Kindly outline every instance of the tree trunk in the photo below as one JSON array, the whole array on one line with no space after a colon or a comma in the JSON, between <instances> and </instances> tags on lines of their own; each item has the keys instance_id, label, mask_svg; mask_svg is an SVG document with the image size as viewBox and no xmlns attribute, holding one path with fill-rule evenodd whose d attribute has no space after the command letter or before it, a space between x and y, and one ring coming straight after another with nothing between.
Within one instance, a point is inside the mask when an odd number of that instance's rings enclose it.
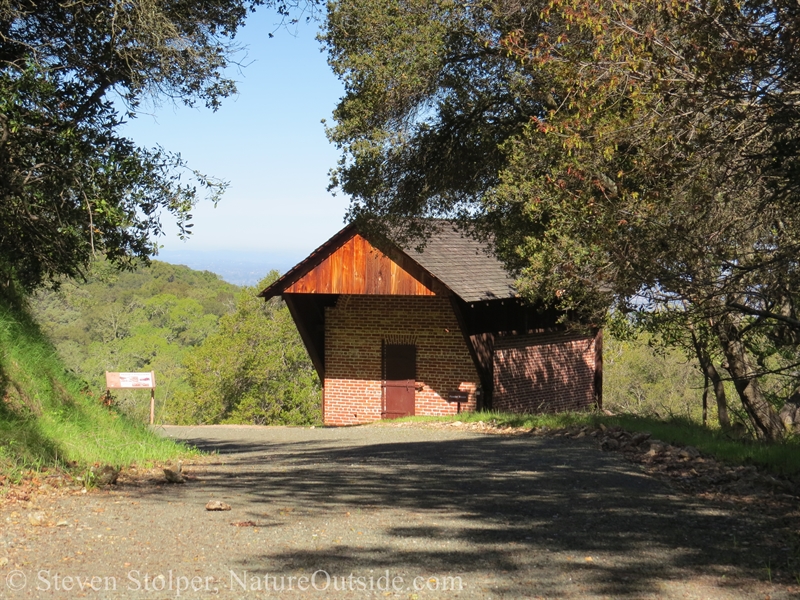
<instances>
[{"instance_id":1,"label":"tree trunk","mask_svg":"<svg viewBox=\"0 0 800 600\"><path fill-rule=\"evenodd\" d=\"M691 334L697 358L706 379L712 383L716 399L718 422L723 429L729 429L731 426L728 410L727 400L723 382L706 348L701 344L692 327ZM707 389L707 383L704 389L704 399Z\"/></svg>"},{"instance_id":2,"label":"tree trunk","mask_svg":"<svg viewBox=\"0 0 800 600\"><path fill-rule=\"evenodd\" d=\"M708 389L709 379L707 375L704 378L704 385L702 397L702 423L704 427L707 426L707 405Z\"/></svg>"},{"instance_id":3,"label":"tree trunk","mask_svg":"<svg viewBox=\"0 0 800 600\"><path fill-rule=\"evenodd\" d=\"M728 412L728 405L723 381L717 370L709 358L706 372L713 385L716 400L718 421L720 425L723 429L729 429L731 424Z\"/></svg>"},{"instance_id":4,"label":"tree trunk","mask_svg":"<svg viewBox=\"0 0 800 600\"><path fill-rule=\"evenodd\" d=\"M741 339L739 330L729 317L718 323L715 329L727 362L727 367L744 408L749 416L757 437L762 439L773 440L782 437L784 428L778 414L765 398L760 388L744 344Z\"/></svg>"}]
</instances>

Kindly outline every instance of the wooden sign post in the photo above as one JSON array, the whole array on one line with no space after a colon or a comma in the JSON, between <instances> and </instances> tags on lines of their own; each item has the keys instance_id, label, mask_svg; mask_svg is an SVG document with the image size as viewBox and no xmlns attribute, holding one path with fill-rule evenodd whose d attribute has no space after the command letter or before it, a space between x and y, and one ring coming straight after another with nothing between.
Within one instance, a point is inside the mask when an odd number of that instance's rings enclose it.
<instances>
[{"instance_id":1,"label":"wooden sign post","mask_svg":"<svg viewBox=\"0 0 800 600\"><path fill-rule=\"evenodd\" d=\"M155 377L154 372L133 373L119 372L105 372L107 389L151 389L150 410L150 424L154 425L154 405Z\"/></svg>"}]
</instances>

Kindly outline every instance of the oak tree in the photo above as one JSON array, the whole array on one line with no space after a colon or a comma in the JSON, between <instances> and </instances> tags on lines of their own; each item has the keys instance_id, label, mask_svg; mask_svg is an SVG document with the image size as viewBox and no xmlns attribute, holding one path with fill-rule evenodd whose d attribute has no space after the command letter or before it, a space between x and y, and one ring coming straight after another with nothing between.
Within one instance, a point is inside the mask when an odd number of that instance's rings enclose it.
<instances>
[{"instance_id":1,"label":"oak tree","mask_svg":"<svg viewBox=\"0 0 800 600\"><path fill-rule=\"evenodd\" d=\"M515 0L358 2L343 0L331 6L326 35L331 64L345 83L346 94L337 109L330 137L344 152L333 183L354 198L350 216L397 227L411 216L451 216L494 240L498 253L519 276L518 285L527 297L554 303L585 321L600 323L611 311L668 314L689 329L711 331L715 350L698 356L720 354L758 437L779 438L783 427L758 382L766 370L792 374L799 332L797 255L800 226L797 216L800 73L796 51L800 17L796 3L777 0L742 2Z\"/></svg>"},{"instance_id":2,"label":"oak tree","mask_svg":"<svg viewBox=\"0 0 800 600\"><path fill-rule=\"evenodd\" d=\"M14 279L29 290L62 276L78 276L94 255L104 255L122 266L135 257L146 258L154 253L164 214L175 219L183 236L191 230L191 210L204 188L215 201L226 184L190 170L178 155L159 148L143 149L119 133L122 120L134 117L144 102L174 101L190 105L199 102L215 110L236 88L226 69L239 56L234 37L249 12L264 3L285 17L299 4L289 0L55 0L43 3L32 0L0 0L0 276L5 284Z\"/></svg>"},{"instance_id":3,"label":"oak tree","mask_svg":"<svg viewBox=\"0 0 800 600\"><path fill-rule=\"evenodd\" d=\"M277 298L264 302L256 294L278 278L278 273L272 270L256 287L243 287L236 298L235 311L220 318L218 330L187 355L185 362L187 378L194 391L173 407L173 413L181 423L247 423L263 425L276 424L306 425L320 422L320 382L288 309L281 299Z\"/></svg>"}]
</instances>

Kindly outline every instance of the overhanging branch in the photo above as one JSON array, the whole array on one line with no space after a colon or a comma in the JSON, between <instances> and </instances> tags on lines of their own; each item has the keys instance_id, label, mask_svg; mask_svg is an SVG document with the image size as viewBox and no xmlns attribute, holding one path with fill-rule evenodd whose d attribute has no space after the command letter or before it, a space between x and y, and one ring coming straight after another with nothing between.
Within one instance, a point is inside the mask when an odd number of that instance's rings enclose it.
<instances>
[{"instance_id":1,"label":"overhanging branch","mask_svg":"<svg viewBox=\"0 0 800 600\"><path fill-rule=\"evenodd\" d=\"M764 311L746 306L737 302L728 302L727 305L732 308L734 308L750 315L777 320L788 324L795 328L800 330L800 320L789 317L768 311Z\"/></svg>"}]
</instances>

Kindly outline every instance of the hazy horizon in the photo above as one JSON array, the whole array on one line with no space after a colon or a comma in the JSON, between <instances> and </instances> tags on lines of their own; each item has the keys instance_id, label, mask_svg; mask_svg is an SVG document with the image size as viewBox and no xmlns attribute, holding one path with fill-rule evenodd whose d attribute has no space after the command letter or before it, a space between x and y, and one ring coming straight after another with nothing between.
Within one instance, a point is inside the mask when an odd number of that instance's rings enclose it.
<instances>
[{"instance_id":1,"label":"hazy horizon","mask_svg":"<svg viewBox=\"0 0 800 600\"><path fill-rule=\"evenodd\" d=\"M216 274L229 283L241 286L252 286L256 284L273 269L283 273L303 259L304 255L296 251L232 250L161 249L153 259L172 264L183 265L195 270L208 271Z\"/></svg>"}]
</instances>

